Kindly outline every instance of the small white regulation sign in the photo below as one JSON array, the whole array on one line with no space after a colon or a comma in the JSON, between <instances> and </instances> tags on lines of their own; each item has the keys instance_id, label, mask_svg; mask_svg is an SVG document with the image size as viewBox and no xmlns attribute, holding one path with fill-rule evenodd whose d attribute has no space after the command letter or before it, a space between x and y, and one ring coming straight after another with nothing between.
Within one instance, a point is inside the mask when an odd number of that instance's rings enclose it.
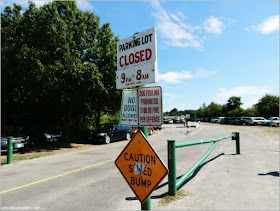
<instances>
[{"instance_id":1,"label":"small white regulation sign","mask_svg":"<svg viewBox=\"0 0 280 211\"><path fill-rule=\"evenodd\" d=\"M121 125L136 126L138 125L138 115L137 104L138 106L137 99L137 90L133 89L124 89L122 93L121 113L120 120Z\"/></svg>"},{"instance_id":2,"label":"small white regulation sign","mask_svg":"<svg viewBox=\"0 0 280 211\"><path fill-rule=\"evenodd\" d=\"M159 86L155 86L151 87L139 87L138 92L138 101L139 99L138 106L138 116L139 126L158 126L162 125L163 120L162 105L162 88Z\"/></svg>"}]
</instances>

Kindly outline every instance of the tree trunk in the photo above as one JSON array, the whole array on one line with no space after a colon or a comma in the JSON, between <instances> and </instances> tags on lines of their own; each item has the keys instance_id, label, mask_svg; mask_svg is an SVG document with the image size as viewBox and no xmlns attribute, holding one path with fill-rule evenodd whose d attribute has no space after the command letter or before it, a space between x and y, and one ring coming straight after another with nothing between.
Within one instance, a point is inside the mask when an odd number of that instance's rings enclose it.
<instances>
[{"instance_id":1,"label":"tree trunk","mask_svg":"<svg viewBox=\"0 0 280 211\"><path fill-rule=\"evenodd\" d=\"M64 138L64 143L70 144L70 137L71 121L71 116L72 108L72 104L71 104L67 106L66 109L64 124L65 131Z\"/></svg>"},{"instance_id":2,"label":"tree trunk","mask_svg":"<svg viewBox=\"0 0 280 211\"><path fill-rule=\"evenodd\" d=\"M101 114L101 110L99 107L96 112L96 116L95 114L96 120L95 119L96 123L96 126L99 130L100 128L100 122Z\"/></svg>"}]
</instances>

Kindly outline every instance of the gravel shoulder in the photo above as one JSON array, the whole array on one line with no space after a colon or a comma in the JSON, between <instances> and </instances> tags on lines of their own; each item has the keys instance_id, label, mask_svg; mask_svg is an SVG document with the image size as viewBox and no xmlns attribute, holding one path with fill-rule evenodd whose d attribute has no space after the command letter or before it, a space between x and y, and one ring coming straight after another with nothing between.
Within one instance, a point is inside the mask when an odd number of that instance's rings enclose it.
<instances>
[{"instance_id":1,"label":"gravel shoulder","mask_svg":"<svg viewBox=\"0 0 280 211\"><path fill-rule=\"evenodd\" d=\"M260 136L262 136L273 141L278 142L279 142L280 135L279 131L280 132L279 128L274 127L262 126L242 126L230 125L226 125L211 123L201 123L202 126L211 126L220 127L224 129L224 130L240 132L241 133L251 133Z\"/></svg>"}]
</instances>

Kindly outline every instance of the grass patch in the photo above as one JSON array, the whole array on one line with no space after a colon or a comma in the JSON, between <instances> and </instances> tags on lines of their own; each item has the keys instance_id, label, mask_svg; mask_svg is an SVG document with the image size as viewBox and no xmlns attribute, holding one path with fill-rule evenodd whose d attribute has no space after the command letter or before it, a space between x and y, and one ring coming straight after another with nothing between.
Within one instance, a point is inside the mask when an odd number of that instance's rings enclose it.
<instances>
[{"instance_id":1,"label":"grass patch","mask_svg":"<svg viewBox=\"0 0 280 211\"><path fill-rule=\"evenodd\" d=\"M264 132L269 133L275 134L279 134L279 128L273 127L265 127L267 128L262 128Z\"/></svg>"},{"instance_id":2,"label":"grass patch","mask_svg":"<svg viewBox=\"0 0 280 211\"><path fill-rule=\"evenodd\" d=\"M34 153L22 154L16 154L18 153L13 154L13 162L15 161L19 161L24 160L33 159L45 156L53 155L55 153L51 152L32 152ZM1 156L1 165L7 164L7 156Z\"/></svg>"},{"instance_id":3,"label":"grass patch","mask_svg":"<svg viewBox=\"0 0 280 211\"><path fill-rule=\"evenodd\" d=\"M161 206L166 206L171 203L179 199L185 198L184 197L188 194L183 190L178 190L176 195L174 196L167 195L169 194L167 193L162 194L162 198L159 202L158 205Z\"/></svg>"},{"instance_id":4,"label":"grass patch","mask_svg":"<svg viewBox=\"0 0 280 211\"><path fill-rule=\"evenodd\" d=\"M46 146L43 148L24 148L22 151L13 153L13 163L17 161L32 159L38 158L40 157L54 155L54 154L70 152L75 150L87 148L86 147L89 145L72 143L69 145L70 144L66 144L60 143L60 144L53 146ZM6 155L1 155L1 165L3 165L7 164L7 155L5 154Z\"/></svg>"}]
</instances>

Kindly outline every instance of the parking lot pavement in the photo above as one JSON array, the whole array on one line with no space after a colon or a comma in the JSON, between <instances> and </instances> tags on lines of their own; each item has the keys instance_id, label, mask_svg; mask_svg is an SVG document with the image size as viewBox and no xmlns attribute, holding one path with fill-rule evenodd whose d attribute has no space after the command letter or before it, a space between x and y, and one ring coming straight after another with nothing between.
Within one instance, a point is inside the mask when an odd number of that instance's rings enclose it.
<instances>
[{"instance_id":1,"label":"parking lot pavement","mask_svg":"<svg viewBox=\"0 0 280 211\"><path fill-rule=\"evenodd\" d=\"M220 142L211 154L193 174L188 182L181 188L187 195L183 198L171 203L168 206L160 207L155 203L154 209L169 210L279 210L279 133L277 138L271 138L271 134L264 134L256 128L228 126L202 123L201 126L205 128L200 132L212 136L219 135L214 131L229 133L232 131L240 132L241 142L241 155L235 155L235 141L229 140L225 140ZM183 165L181 161L177 166L177 176L184 174L194 163L193 159L191 163L186 160ZM185 149L183 153L178 150L177 159L184 159L185 154L193 151L199 152L194 149ZM208 150L204 148L200 154L200 157Z\"/></svg>"},{"instance_id":2,"label":"parking lot pavement","mask_svg":"<svg viewBox=\"0 0 280 211\"><path fill-rule=\"evenodd\" d=\"M279 142L273 140L257 133L248 131L242 131L236 127L211 124L203 124L198 128L186 128L181 125L173 125L163 125L162 131L157 131L147 139L167 166L167 140L175 140L179 142L202 140L221 137L236 132L240 132L241 142L241 155L235 155L235 141L229 139L220 142L205 161L201 164L200 168L191 175L187 182L180 188L188 195L166 206L158 206L162 199L161 195L168 191L167 177L163 180L158 189L151 194L152 210L279 210ZM39 207L45 210L98 210L102 209L117 210L140 210L140 204L135 198L134 194L114 165L114 161L128 141L122 141L104 145L100 145L93 148L75 152L23 161L16 164L1 166L1 198L3 207L27 205L31 207ZM177 176L184 174L209 148L211 144L202 144L176 150L177 156Z\"/></svg>"}]
</instances>

